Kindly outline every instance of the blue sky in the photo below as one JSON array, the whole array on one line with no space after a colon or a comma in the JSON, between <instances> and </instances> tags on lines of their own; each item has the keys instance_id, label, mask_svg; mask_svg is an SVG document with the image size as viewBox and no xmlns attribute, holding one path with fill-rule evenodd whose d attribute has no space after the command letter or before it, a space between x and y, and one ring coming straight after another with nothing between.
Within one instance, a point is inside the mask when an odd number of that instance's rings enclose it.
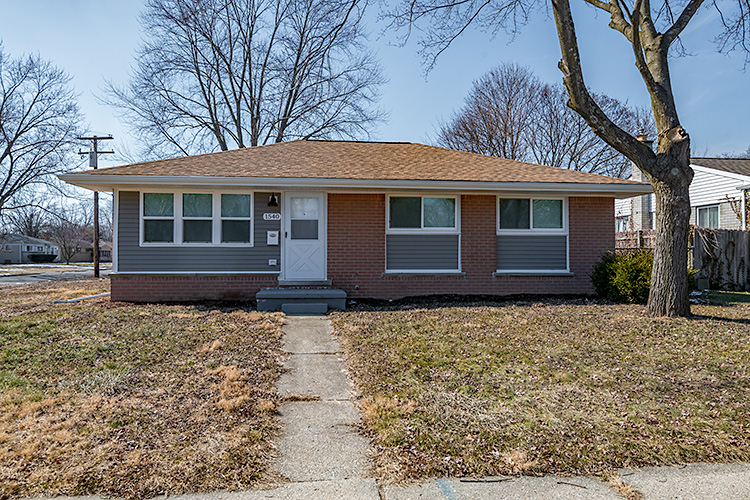
<instances>
[{"instance_id":1,"label":"blue sky","mask_svg":"<svg viewBox=\"0 0 750 500\"><path fill-rule=\"evenodd\" d=\"M495 38L486 33L471 31L462 36L440 58L427 77L414 40L402 47L396 45L396 37L391 33L379 35L381 27L371 21L371 41L389 81L382 89L381 106L390 113L389 119L372 136L377 140L429 142L441 120L447 119L459 106L474 80L500 62L515 62L529 67L543 80L554 83L561 80L557 64L560 54L554 25L544 13L540 13L511 43L502 32ZM90 0L0 0L3 14L0 18L0 35L6 54L13 56L37 52L70 74L91 131L100 134L114 134L117 143L132 144L128 130L121 125L114 110L97 102L95 94L100 93L106 79L123 84L127 79L141 35L137 17L143 2L137 0L101 2ZM711 41L717 30L716 15L706 8L693 22L682 38L691 56L674 59L671 65L673 86L682 123L691 135L693 150L702 156L745 151L750 145L750 72L744 72L742 54L719 55ZM648 97L633 63L630 48L621 35L607 27L607 18L578 2L573 1L586 81L593 90L638 105L648 105ZM102 166L114 164L106 155L101 161Z\"/></svg>"}]
</instances>

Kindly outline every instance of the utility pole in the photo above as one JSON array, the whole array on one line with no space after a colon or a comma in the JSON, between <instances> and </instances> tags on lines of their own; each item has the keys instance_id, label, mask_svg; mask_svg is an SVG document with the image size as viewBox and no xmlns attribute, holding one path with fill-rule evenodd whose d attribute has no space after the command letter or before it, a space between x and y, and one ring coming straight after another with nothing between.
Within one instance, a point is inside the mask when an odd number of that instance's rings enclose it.
<instances>
[{"instance_id":1,"label":"utility pole","mask_svg":"<svg viewBox=\"0 0 750 500\"><path fill-rule=\"evenodd\" d=\"M94 278L100 278L99 259L99 216L98 191L94 191L93 232L93 250L92 252L94 268ZM88 154L89 160L89 166L93 169L98 169L98 154L114 154L113 150L105 151L99 151L98 146L99 141L114 139L112 135L104 136L93 136L89 137L77 137L78 140L92 141L93 145L93 150L88 152L84 151L79 151L80 156Z\"/></svg>"}]
</instances>

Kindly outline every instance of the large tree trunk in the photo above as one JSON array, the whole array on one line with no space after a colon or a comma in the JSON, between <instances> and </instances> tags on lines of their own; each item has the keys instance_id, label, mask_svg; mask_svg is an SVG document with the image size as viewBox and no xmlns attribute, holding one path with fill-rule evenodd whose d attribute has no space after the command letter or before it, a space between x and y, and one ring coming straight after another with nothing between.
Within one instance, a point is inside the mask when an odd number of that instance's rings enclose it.
<instances>
[{"instance_id":1,"label":"large tree trunk","mask_svg":"<svg viewBox=\"0 0 750 500\"><path fill-rule=\"evenodd\" d=\"M649 314L653 316L688 316L690 312L688 292L688 276L687 271L690 205L688 194L689 183L677 182L672 185L659 182L654 185L654 190L656 205L654 226L655 236L654 261L648 305Z\"/></svg>"},{"instance_id":2,"label":"large tree trunk","mask_svg":"<svg viewBox=\"0 0 750 500\"><path fill-rule=\"evenodd\" d=\"M648 313L653 316L690 316L690 310L688 284L688 251L690 206L689 189L693 174L689 164L689 139L680 126L673 134L666 134L660 138L655 168L651 170L655 175L650 175L655 197L655 218L654 223L655 237L654 260L648 304Z\"/></svg>"}]
</instances>

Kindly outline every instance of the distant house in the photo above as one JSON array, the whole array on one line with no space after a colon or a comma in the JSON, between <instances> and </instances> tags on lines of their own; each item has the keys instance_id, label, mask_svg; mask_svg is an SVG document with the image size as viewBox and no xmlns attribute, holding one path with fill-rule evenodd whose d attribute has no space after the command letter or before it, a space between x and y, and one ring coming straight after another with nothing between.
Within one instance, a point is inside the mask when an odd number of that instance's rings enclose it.
<instances>
[{"instance_id":1,"label":"distant house","mask_svg":"<svg viewBox=\"0 0 750 500\"><path fill-rule=\"evenodd\" d=\"M53 243L44 240L16 234L11 234L0 238L0 264L38 263L51 262L55 261L59 255L59 247Z\"/></svg>"},{"instance_id":2,"label":"distant house","mask_svg":"<svg viewBox=\"0 0 750 500\"><path fill-rule=\"evenodd\" d=\"M85 188L114 192L114 243L111 299L133 301L169 301L213 299L253 299L262 287L297 288L311 296L321 287L334 286L352 298L387 298L436 294L592 294L589 273L602 254L614 248L614 199L650 193L650 186L643 183L411 143L300 140L283 143L60 175L62 180Z\"/></svg>"},{"instance_id":3,"label":"distant house","mask_svg":"<svg viewBox=\"0 0 750 500\"><path fill-rule=\"evenodd\" d=\"M691 166L695 173L690 189L691 214L690 224L715 229L741 229L748 226L746 218L747 192L750 188L750 159L698 158L691 158ZM616 232L640 229L653 229L654 194L615 200L615 214ZM644 181L644 176L635 168L631 180Z\"/></svg>"},{"instance_id":4,"label":"distant house","mask_svg":"<svg viewBox=\"0 0 750 500\"><path fill-rule=\"evenodd\" d=\"M70 258L70 262L93 262L93 241L81 240L78 244L78 251ZM99 247L100 249L100 262L112 262L112 242L106 241L100 241Z\"/></svg>"}]
</instances>

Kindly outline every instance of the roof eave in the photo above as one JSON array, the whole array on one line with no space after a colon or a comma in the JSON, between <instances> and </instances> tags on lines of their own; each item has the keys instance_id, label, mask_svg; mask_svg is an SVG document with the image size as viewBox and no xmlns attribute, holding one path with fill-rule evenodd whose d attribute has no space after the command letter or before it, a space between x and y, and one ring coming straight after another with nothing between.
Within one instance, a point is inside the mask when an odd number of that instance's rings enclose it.
<instances>
[{"instance_id":1,"label":"roof eave","mask_svg":"<svg viewBox=\"0 0 750 500\"><path fill-rule=\"evenodd\" d=\"M243 188L241 187L284 189L317 189L398 190L402 189L425 190L497 191L516 192L527 192L531 191L597 195L623 198L652 193L651 186L645 183L629 184L581 183L559 182L497 182L475 181L413 180L317 178L234 177L123 175L71 173L57 176L63 181L84 188L99 191L123 190L129 187L152 186L188 187L193 186Z\"/></svg>"},{"instance_id":2,"label":"roof eave","mask_svg":"<svg viewBox=\"0 0 750 500\"><path fill-rule=\"evenodd\" d=\"M750 178L750 176L746 175L710 167L703 166L701 165L691 164L691 166L694 170L721 176L745 182L747 183Z\"/></svg>"}]
</instances>

